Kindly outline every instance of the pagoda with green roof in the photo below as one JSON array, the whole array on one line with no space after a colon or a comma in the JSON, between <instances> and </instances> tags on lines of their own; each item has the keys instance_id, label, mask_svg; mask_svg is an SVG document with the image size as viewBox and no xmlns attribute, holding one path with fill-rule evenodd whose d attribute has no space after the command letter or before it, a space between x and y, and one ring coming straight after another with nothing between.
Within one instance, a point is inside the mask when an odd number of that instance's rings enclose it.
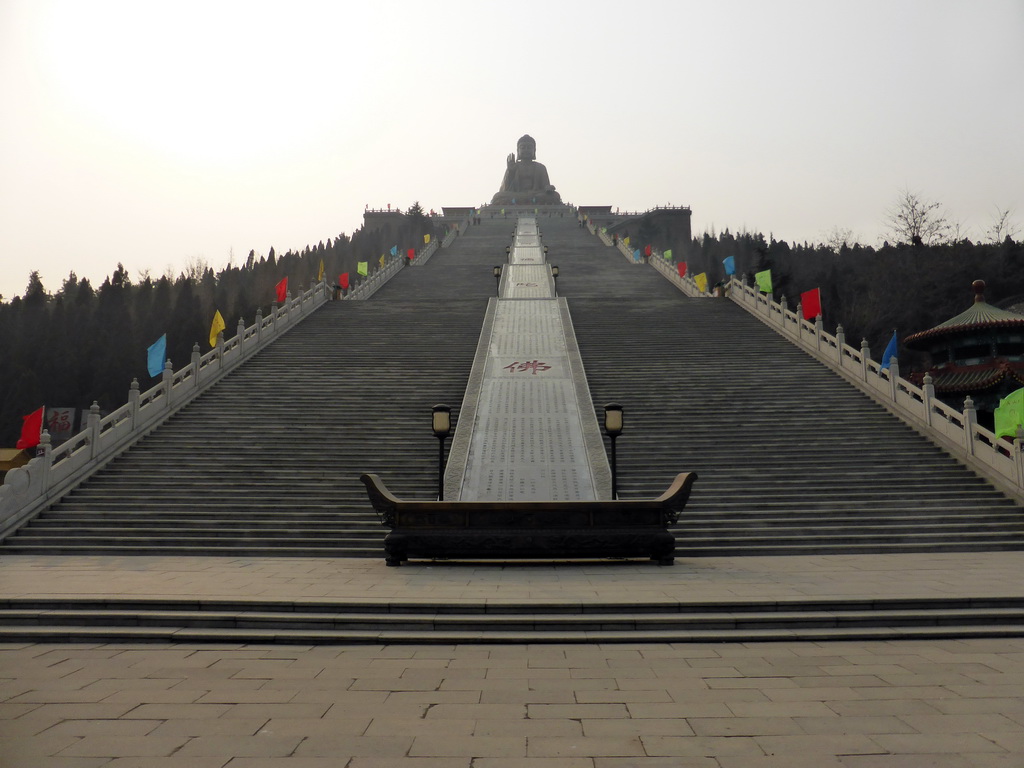
<instances>
[{"instance_id":1,"label":"pagoda with green roof","mask_svg":"<svg viewBox=\"0 0 1024 768\"><path fill-rule=\"evenodd\" d=\"M979 411L993 412L1002 397L1024 386L1024 315L995 307L984 300L985 281L975 280L972 285L975 293L973 305L963 312L930 329L913 334L903 340L907 348L927 352L931 359L931 368L910 375L911 380L920 386L926 374L931 376L937 397L956 407L961 407L965 398L970 395Z\"/></svg>"}]
</instances>

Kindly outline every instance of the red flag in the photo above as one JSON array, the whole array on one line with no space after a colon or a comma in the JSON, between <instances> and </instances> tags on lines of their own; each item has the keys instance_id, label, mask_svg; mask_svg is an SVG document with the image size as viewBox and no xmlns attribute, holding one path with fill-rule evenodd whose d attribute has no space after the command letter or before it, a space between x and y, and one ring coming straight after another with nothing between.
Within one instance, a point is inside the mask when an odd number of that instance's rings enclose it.
<instances>
[{"instance_id":1,"label":"red flag","mask_svg":"<svg viewBox=\"0 0 1024 768\"><path fill-rule=\"evenodd\" d=\"M813 320L821 315L820 291L819 287L812 290L801 294L801 301L804 319L809 320Z\"/></svg>"},{"instance_id":2,"label":"red flag","mask_svg":"<svg viewBox=\"0 0 1024 768\"><path fill-rule=\"evenodd\" d=\"M20 438L16 444L16 449L28 449L37 446L40 442L45 407L42 407L37 410L23 417L23 424Z\"/></svg>"},{"instance_id":3,"label":"red flag","mask_svg":"<svg viewBox=\"0 0 1024 768\"><path fill-rule=\"evenodd\" d=\"M652 252L652 248L651 245L646 245L644 250L644 254L646 257L650 257Z\"/></svg>"},{"instance_id":4,"label":"red flag","mask_svg":"<svg viewBox=\"0 0 1024 768\"><path fill-rule=\"evenodd\" d=\"M678 262L677 267L678 273L681 278L686 276L687 268L687 262Z\"/></svg>"},{"instance_id":5,"label":"red flag","mask_svg":"<svg viewBox=\"0 0 1024 768\"><path fill-rule=\"evenodd\" d=\"M408 249L407 254L408 259L413 260L415 257L415 248L412 248Z\"/></svg>"},{"instance_id":6,"label":"red flag","mask_svg":"<svg viewBox=\"0 0 1024 768\"><path fill-rule=\"evenodd\" d=\"M278 303L282 303L286 301L288 288L288 278L284 277L276 286L276 299Z\"/></svg>"},{"instance_id":7,"label":"red flag","mask_svg":"<svg viewBox=\"0 0 1024 768\"><path fill-rule=\"evenodd\" d=\"M349 273L344 273L339 275L339 284L342 289L349 289Z\"/></svg>"}]
</instances>

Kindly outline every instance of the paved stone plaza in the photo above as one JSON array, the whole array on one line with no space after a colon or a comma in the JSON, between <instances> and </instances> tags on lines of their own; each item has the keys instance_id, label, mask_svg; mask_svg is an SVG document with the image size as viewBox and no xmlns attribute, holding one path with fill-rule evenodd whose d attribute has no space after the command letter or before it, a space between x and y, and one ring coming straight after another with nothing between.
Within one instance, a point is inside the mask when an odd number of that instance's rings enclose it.
<instances>
[{"instance_id":1,"label":"paved stone plaza","mask_svg":"<svg viewBox=\"0 0 1024 768\"><path fill-rule=\"evenodd\" d=\"M11 644L0 646L0 764L6 768L62 766L366 768L370 766L616 768L910 767L1024 766L1024 631L1019 639L792 643L401 646L287 646L128 644ZM0 560L0 587L7 597L109 595L224 597L248 596L298 600L324 597L518 601L581 603L594 600L663 599L1020 595L1024 553L718 558L680 561L670 569L638 564L528 566L419 564L392 570L373 560L134 557L7 557Z\"/></svg>"}]
</instances>

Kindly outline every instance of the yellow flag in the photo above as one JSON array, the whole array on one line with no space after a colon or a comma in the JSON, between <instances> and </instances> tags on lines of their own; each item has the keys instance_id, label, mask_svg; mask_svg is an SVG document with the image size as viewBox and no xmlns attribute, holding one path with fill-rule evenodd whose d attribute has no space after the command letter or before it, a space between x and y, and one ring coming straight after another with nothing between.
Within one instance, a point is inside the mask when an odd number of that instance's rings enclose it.
<instances>
[{"instance_id":1,"label":"yellow flag","mask_svg":"<svg viewBox=\"0 0 1024 768\"><path fill-rule=\"evenodd\" d=\"M211 347L216 347L217 339L218 334L226 329L226 325L218 309L214 315L211 327L209 341Z\"/></svg>"},{"instance_id":2,"label":"yellow flag","mask_svg":"<svg viewBox=\"0 0 1024 768\"><path fill-rule=\"evenodd\" d=\"M431 238L430 234L426 234L423 236L424 242L424 244L429 244Z\"/></svg>"},{"instance_id":3,"label":"yellow flag","mask_svg":"<svg viewBox=\"0 0 1024 768\"><path fill-rule=\"evenodd\" d=\"M364 276L368 276L368 262L357 262L357 274Z\"/></svg>"},{"instance_id":4,"label":"yellow flag","mask_svg":"<svg viewBox=\"0 0 1024 768\"><path fill-rule=\"evenodd\" d=\"M383 253L380 257L379 262L380 267L383 268L385 263L385 256Z\"/></svg>"},{"instance_id":5,"label":"yellow flag","mask_svg":"<svg viewBox=\"0 0 1024 768\"><path fill-rule=\"evenodd\" d=\"M628 247L630 243L630 239L629 237L625 237L623 243L624 241L624 245Z\"/></svg>"},{"instance_id":6,"label":"yellow flag","mask_svg":"<svg viewBox=\"0 0 1024 768\"><path fill-rule=\"evenodd\" d=\"M324 263L321 258L319 265L318 273L317 278L317 282L322 282L324 277L325 269Z\"/></svg>"},{"instance_id":7,"label":"yellow flag","mask_svg":"<svg viewBox=\"0 0 1024 768\"><path fill-rule=\"evenodd\" d=\"M701 293L707 293L707 278L706 273L700 273L694 277L694 281L697 287Z\"/></svg>"}]
</instances>

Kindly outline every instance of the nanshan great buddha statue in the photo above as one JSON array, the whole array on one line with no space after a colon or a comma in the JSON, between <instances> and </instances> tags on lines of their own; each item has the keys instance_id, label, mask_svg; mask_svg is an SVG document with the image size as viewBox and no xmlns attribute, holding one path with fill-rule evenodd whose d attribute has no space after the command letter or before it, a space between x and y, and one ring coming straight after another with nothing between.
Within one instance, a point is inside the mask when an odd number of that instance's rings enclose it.
<instances>
[{"instance_id":1,"label":"nanshan great buddha statue","mask_svg":"<svg viewBox=\"0 0 1024 768\"><path fill-rule=\"evenodd\" d=\"M514 204L523 205L546 204L561 204L561 197L550 183L546 167L535 160L536 152L536 141L528 135L524 135L517 142L517 155L510 154L507 158L507 168L500 189L492 198L491 204Z\"/></svg>"}]
</instances>

